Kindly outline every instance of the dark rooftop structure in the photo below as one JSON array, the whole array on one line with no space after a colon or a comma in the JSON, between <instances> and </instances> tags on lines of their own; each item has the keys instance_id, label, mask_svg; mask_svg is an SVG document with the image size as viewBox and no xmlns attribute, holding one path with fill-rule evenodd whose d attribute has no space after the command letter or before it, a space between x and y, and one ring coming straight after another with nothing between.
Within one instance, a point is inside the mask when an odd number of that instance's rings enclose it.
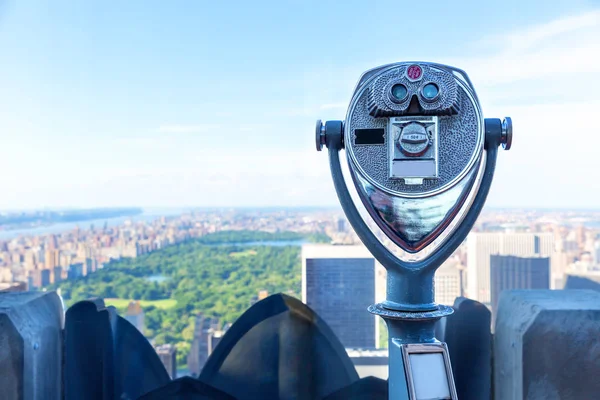
<instances>
[{"instance_id":1,"label":"dark rooftop structure","mask_svg":"<svg viewBox=\"0 0 600 400\"><path fill-rule=\"evenodd\" d=\"M388 381L374 377L360 378L351 358L333 332L318 315L298 299L281 294L272 295L251 307L226 332L208 359L198 378L186 377L172 380L155 350L136 328L100 299L78 302L63 314L61 298L53 292L0 293L0 385L3 389L3 399L228 399L388 399ZM600 391L596 377L600 369L600 353L595 345L600 327L600 293L585 290L545 291L504 291L500 301L493 352L491 347L490 314L484 305L461 297L455 302L453 315L437 326L436 336L448 343L458 395L461 400L492 399L492 376L494 380L495 399L512 400L540 398L591 399ZM373 365L380 364L380 359L372 358Z\"/></svg>"}]
</instances>

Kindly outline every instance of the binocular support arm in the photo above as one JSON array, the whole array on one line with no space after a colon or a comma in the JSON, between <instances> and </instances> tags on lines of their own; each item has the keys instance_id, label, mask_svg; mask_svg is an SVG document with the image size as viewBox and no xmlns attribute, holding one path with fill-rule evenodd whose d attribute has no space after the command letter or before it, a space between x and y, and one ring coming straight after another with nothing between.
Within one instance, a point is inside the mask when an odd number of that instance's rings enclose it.
<instances>
[{"instance_id":1,"label":"binocular support arm","mask_svg":"<svg viewBox=\"0 0 600 400\"><path fill-rule=\"evenodd\" d=\"M342 147L342 140L327 140L330 165L331 172L338 197L346 216L360 239L373 255L388 270L386 308L401 311L431 311L437 308L434 301L433 278L436 269L451 255L467 236L477 219L483 207L491 185L496 164L498 147L502 142L502 131L496 128L494 123L488 125L486 120L486 126L493 129L486 129L485 147L486 153L485 165L482 180L478 191L466 215L452 236L434 253L425 259L414 262L407 262L399 259L382 244L371 231L360 215L347 188L340 164L339 151Z\"/></svg>"}]
</instances>

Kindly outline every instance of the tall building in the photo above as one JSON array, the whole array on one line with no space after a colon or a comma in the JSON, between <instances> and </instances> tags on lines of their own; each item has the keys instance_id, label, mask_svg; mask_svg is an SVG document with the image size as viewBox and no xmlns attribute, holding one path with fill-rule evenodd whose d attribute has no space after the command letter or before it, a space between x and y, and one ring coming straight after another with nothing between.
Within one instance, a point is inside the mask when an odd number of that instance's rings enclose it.
<instances>
[{"instance_id":1,"label":"tall building","mask_svg":"<svg viewBox=\"0 0 600 400\"><path fill-rule=\"evenodd\" d=\"M52 269L55 267L60 265L60 251L55 249L49 249L45 251L44 257L45 267L48 269Z\"/></svg>"},{"instance_id":2,"label":"tall building","mask_svg":"<svg viewBox=\"0 0 600 400\"><path fill-rule=\"evenodd\" d=\"M218 319L215 318L205 317L200 313L196 318L194 333L194 337L191 346L190 351L187 358L188 368L190 372L193 376L198 376L206 362L212 350L211 347L212 338L211 337L218 328L219 324Z\"/></svg>"},{"instance_id":3,"label":"tall building","mask_svg":"<svg viewBox=\"0 0 600 400\"><path fill-rule=\"evenodd\" d=\"M546 257L522 257L510 256L490 255L491 281L491 292L492 314L495 317L500 294L503 290L524 289L550 289L550 258Z\"/></svg>"},{"instance_id":4,"label":"tall building","mask_svg":"<svg viewBox=\"0 0 600 400\"><path fill-rule=\"evenodd\" d=\"M453 305L456 298L463 295L463 274L464 266L461 265L459 260L453 257L445 261L442 265L436 272L434 279L435 289L435 302L439 304L448 305Z\"/></svg>"},{"instance_id":5,"label":"tall building","mask_svg":"<svg viewBox=\"0 0 600 400\"><path fill-rule=\"evenodd\" d=\"M83 272L84 270L84 264L82 263L75 263L77 264L73 264L69 265L67 272L67 276L69 280L73 280L78 278L84 276Z\"/></svg>"},{"instance_id":6,"label":"tall building","mask_svg":"<svg viewBox=\"0 0 600 400\"><path fill-rule=\"evenodd\" d=\"M336 224L337 232L346 232L347 230L347 221L346 219L342 217L337 219Z\"/></svg>"},{"instance_id":7,"label":"tall building","mask_svg":"<svg viewBox=\"0 0 600 400\"><path fill-rule=\"evenodd\" d=\"M95 272L98 268L98 263L96 259L94 258L86 258L84 263L84 267L83 274L85 276L90 273Z\"/></svg>"},{"instance_id":8,"label":"tall building","mask_svg":"<svg viewBox=\"0 0 600 400\"><path fill-rule=\"evenodd\" d=\"M63 280L62 277L63 271L62 267L58 266L60 267L54 267L54 268L49 271L51 271L51 275L50 277L51 283L58 283L62 281Z\"/></svg>"},{"instance_id":9,"label":"tall building","mask_svg":"<svg viewBox=\"0 0 600 400\"><path fill-rule=\"evenodd\" d=\"M128 306L127 310L124 317L133 325L143 334L145 330L145 314L141 306L139 301L131 301Z\"/></svg>"},{"instance_id":10,"label":"tall building","mask_svg":"<svg viewBox=\"0 0 600 400\"><path fill-rule=\"evenodd\" d=\"M467 240L467 293L468 297L488 305L491 305L490 260L490 255L508 255L524 257L538 256L543 257L551 257L554 249L553 233L471 233Z\"/></svg>"},{"instance_id":11,"label":"tall building","mask_svg":"<svg viewBox=\"0 0 600 400\"><path fill-rule=\"evenodd\" d=\"M25 270L32 270L37 268L37 264L35 258L35 253L30 249L29 249L25 252L24 257L24 266Z\"/></svg>"},{"instance_id":12,"label":"tall building","mask_svg":"<svg viewBox=\"0 0 600 400\"><path fill-rule=\"evenodd\" d=\"M376 261L364 246L328 245L303 245L302 250L302 300L318 314L330 327L346 348L367 349L378 348L379 325L376 317L367 312L367 307L375 302L376 290Z\"/></svg>"},{"instance_id":13,"label":"tall building","mask_svg":"<svg viewBox=\"0 0 600 400\"><path fill-rule=\"evenodd\" d=\"M225 331L221 330L217 330L213 332L208 336L208 355L210 356L220 342L225 332Z\"/></svg>"},{"instance_id":14,"label":"tall building","mask_svg":"<svg viewBox=\"0 0 600 400\"><path fill-rule=\"evenodd\" d=\"M163 344L165 345L157 346L155 349L160 359L172 380L177 378L177 368L176 357L177 351L174 345L168 344Z\"/></svg>"},{"instance_id":15,"label":"tall building","mask_svg":"<svg viewBox=\"0 0 600 400\"><path fill-rule=\"evenodd\" d=\"M570 256L569 254L562 251L557 251L552 254L551 259L551 274L550 289L563 289L565 283L566 275L568 270L568 266L573 263L574 257Z\"/></svg>"},{"instance_id":16,"label":"tall building","mask_svg":"<svg viewBox=\"0 0 600 400\"><path fill-rule=\"evenodd\" d=\"M56 250L59 248L58 245L58 241L56 235L50 235L48 239L48 241L47 245L50 250Z\"/></svg>"},{"instance_id":17,"label":"tall building","mask_svg":"<svg viewBox=\"0 0 600 400\"><path fill-rule=\"evenodd\" d=\"M30 280L30 288L35 288L40 289L50 284L51 282L51 274L49 269L37 269L28 271L29 276Z\"/></svg>"}]
</instances>

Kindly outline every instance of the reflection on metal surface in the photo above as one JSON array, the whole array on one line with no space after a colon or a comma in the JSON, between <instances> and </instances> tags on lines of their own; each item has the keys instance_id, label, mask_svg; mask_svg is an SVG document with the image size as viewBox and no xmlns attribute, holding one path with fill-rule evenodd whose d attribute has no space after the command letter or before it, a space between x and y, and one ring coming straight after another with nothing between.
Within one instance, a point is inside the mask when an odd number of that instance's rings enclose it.
<instances>
[{"instance_id":1,"label":"reflection on metal surface","mask_svg":"<svg viewBox=\"0 0 600 400\"><path fill-rule=\"evenodd\" d=\"M397 245L409 253L418 252L435 240L456 216L468 196L477 175L477 168L473 168L465 177L453 187L426 200L393 196L376 188L350 168L356 186L360 197L366 209L383 232Z\"/></svg>"}]
</instances>

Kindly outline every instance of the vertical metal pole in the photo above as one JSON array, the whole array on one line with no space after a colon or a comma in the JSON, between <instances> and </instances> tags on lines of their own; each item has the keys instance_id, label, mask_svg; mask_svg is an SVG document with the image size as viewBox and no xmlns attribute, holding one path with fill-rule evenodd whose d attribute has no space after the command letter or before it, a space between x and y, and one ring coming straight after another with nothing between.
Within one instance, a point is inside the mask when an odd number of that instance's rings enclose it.
<instances>
[{"instance_id":1,"label":"vertical metal pole","mask_svg":"<svg viewBox=\"0 0 600 400\"><path fill-rule=\"evenodd\" d=\"M389 388L389 399L410 400L402 345L411 344L436 343L435 332L435 324L440 318L452 314L453 308L437 304L432 310L430 306L433 302L433 272L422 277L422 274L400 274L388 272L387 280L388 296L384 303L376 304L369 307L369 312L380 316L385 320L388 330L389 372L388 384ZM415 289L407 291L397 290L406 286L407 282L412 284ZM397 305L405 309L389 309L390 305ZM409 303L413 299L421 302Z\"/></svg>"},{"instance_id":2,"label":"vertical metal pole","mask_svg":"<svg viewBox=\"0 0 600 400\"><path fill-rule=\"evenodd\" d=\"M401 345L413 343L435 343L434 330L435 323L438 318L430 320L420 321L414 321L402 320L384 317L388 328L389 339L388 343L389 357L389 375L388 382L389 388L388 399L395 399L409 400L408 383L406 380L406 376Z\"/></svg>"}]
</instances>

